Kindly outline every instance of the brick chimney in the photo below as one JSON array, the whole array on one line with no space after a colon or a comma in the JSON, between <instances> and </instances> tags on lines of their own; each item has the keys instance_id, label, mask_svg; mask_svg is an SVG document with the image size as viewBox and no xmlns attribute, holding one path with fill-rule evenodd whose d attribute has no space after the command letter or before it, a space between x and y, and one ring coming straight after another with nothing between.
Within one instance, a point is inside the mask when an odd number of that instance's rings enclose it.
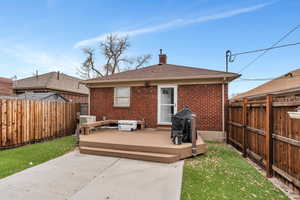
<instances>
[{"instance_id":1,"label":"brick chimney","mask_svg":"<svg viewBox=\"0 0 300 200\"><path fill-rule=\"evenodd\" d=\"M163 64L167 64L167 55L162 53L162 49L160 49L159 59L159 63L160 65Z\"/></svg>"}]
</instances>

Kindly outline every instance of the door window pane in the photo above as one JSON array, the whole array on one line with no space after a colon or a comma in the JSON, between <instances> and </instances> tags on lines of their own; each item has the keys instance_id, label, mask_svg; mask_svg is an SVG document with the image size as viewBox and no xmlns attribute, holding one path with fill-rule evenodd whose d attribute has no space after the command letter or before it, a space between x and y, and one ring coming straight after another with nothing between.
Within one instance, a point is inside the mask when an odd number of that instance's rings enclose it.
<instances>
[{"instance_id":1,"label":"door window pane","mask_svg":"<svg viewBox=\"0 0 300 200\"><path fill-rule=\"evenodd\" d=\"M174 88L161 88L161 104L174 104Z\"/></svg>"},{"instance_id":2,"label":"door window pane","mask_svg":"<svg viewBox=\"0 0 300 200\"><path fill-rule=\"evenodd\" d=\"M171 117L173 116L174 112L174 106L172 105L161 105L160 108L161 109L160 112L160 118L161 122L171 122Z\"/></svg>"}]
</instances>

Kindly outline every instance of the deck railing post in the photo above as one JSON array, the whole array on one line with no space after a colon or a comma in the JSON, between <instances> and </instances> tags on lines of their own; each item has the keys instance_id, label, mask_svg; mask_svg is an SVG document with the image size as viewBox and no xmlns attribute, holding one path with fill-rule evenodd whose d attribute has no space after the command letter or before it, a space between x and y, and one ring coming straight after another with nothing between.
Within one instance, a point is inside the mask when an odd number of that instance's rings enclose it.
<instances>
[{"instance_id":1,"label":"deck railing post","mask_svg":"<svg viewBox=\"0 0 300 200\"><path fill-rule=\"evenodd\" d=\"M266 138L266 145L265 143L266 151L266 167L267 177L272 177L273 175L272 164L273 166L273 140L272 135L273 131L272 129L273 125L272 118L272 95L267 95L266 100L266 123L265 127L266 131L265 130Z\"/></svg>"},{"instance_id":2,"label":"deck railing post","mask_svg":"<svg viewBox=\"0 0 300 200\"><path fill-rule=\"evenodd\" d=\"M76 128L75 132L76 138L76 145L78 146L79 145L80 137L80 112L77 112L76 115Z\"/></svg>"},{"instance_id":3,"label":"deck railing post","mask_svg":"<svg viewBox=\"0 0 300 200\"><path fill-rule=\"evenodd\" d=\"M243 131L242 129L243 135L243 144L242 142L243 148L243 157L247 157L247 148L248 144L246 143L248 143L247 138L247 129L246 131L247 123L247 105L248 101L247 98L244 98L243 100L242 115Z\"/></svg>"},{"instance_id":4,"label":"deck railing post","mask_svg":"<svg viewBox=\"0 0 300 200\"><path fill-rule=\"evenodd\" d=\"M194 113L192 116L192 121L191 126L192 124L191 130L192 128L192 156L197 156L197 150L196 143L197 137L196 122L196 116Z\"/></svg>"}]
</instances>

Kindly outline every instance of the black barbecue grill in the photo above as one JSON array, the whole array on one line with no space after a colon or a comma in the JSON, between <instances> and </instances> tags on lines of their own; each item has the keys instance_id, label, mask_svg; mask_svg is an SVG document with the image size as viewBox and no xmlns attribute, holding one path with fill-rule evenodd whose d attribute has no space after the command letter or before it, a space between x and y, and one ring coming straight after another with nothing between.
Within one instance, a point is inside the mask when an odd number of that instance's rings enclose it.
<instances>
[{"instance_id":1,"label":"black barbecue grill","mask_svg":"<svg viewBox=\"0 0 300 200\"><path fill-rule=\"evenodd\" d=\"M192 141L192 124L193 114L188 108L184 108L184 109L178 112L173 116L172 117L172 121L171 138L173 143L176 144L187 143L191 143Z\"/></svg>"}]
</instances>

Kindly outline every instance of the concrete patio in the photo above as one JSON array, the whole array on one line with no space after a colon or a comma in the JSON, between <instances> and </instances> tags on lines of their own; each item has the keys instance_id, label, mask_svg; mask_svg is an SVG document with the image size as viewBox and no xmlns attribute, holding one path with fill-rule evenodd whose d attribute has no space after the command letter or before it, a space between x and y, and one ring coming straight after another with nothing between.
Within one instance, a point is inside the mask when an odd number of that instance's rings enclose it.
<instances>
[{"instance_id":1,"label":"concrete patio","mask_svg":"<svg viewBox=\"0 0 300 200\"><path fill-rule=\"evenodd\" d=\"M154 200L180 200L183 161L176 162L171 164L166 164L108 157L87 155L81 154L76 150L58 158L28 169L3 179L0 179L0 187L1 199L6 200L40 200L57 199L55 200L75 199L102 200L100 199L127 200Z\"/></svg>"}]
</instances>

